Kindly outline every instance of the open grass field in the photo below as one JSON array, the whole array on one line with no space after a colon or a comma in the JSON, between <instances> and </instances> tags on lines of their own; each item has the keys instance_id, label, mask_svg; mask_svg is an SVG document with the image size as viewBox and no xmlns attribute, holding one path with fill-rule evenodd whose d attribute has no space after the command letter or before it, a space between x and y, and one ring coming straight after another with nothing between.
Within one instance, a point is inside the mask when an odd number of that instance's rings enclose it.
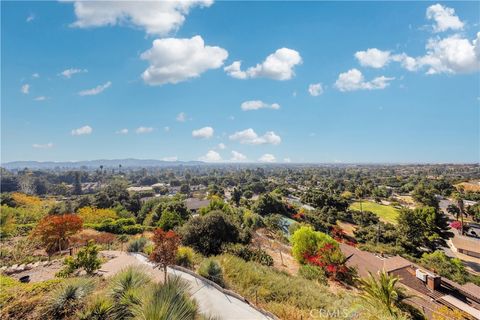
<instances>
[{"instance_id":1,"label":"open grass field","mask_svg":"<svg viewBox=\"0 0 480 320\"><path fill-rule=\"evenodd\" d=\"M362 207L363 211L370 211L377 215L382 221L391 223L396 225L396 218L399 214L399 210L391 206L384 205L373 202L367 201L363 201L360 206L360 202L355 202L350 205L350 209L360 211Z\"/></svg>"}]
</instances>

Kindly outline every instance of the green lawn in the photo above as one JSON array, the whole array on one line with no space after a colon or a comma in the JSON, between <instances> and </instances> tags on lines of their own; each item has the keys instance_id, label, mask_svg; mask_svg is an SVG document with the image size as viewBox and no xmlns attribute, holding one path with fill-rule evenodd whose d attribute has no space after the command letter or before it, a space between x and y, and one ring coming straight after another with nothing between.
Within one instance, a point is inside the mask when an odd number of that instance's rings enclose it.
<instances>
[{"instance_id":1,"label":"green lawn","mask_svg":"<svg viewBox=\"0 0 480 320\"><path fill-rule=\"evenodd\" d=\"M361 203L363 211L370 211L376 214L382 221L391 223L395 224L397 223L396 218L399 214L399 210L391 206L384 205L369 201L365 201ZM360 202L355 202L350 205L350 209L360 211L361 209Z\"/></svg>"}]
</instances>

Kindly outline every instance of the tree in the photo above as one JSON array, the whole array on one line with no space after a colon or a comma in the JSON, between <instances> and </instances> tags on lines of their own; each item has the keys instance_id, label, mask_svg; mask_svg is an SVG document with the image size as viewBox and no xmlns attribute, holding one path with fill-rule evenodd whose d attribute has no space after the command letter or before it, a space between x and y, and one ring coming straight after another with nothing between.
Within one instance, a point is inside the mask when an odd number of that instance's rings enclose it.
<instances>
[{"instance_id":1,"label":"tree","mask_svg":"<svg viewBox=\"0 0 480 320\"><path fill-rule=\"evenodd\" d=\"M420 261L420 264L431 270L432 270L440 275L458 283L463 284L468 281L468 274L461 260L457 258L451 258L445 255L443 251L438 250L432 253L424 253Z\"/></svg>"},{"instance_id":2,"label":"tree","mask_svg":"<svg viewBox=\"0 0 480 320\"><path fill-rule=\"evenodd\" d=\"M242 192L237 188L234 188L233 192L232 193L232 199L237 206L239 205L240 200L242 196Z\"/></svg>"},{"instance_id":3,"label":"tree","mask_svg":"<svg viewBox=\"0 0 480 320\"><path fill-rule=\"evenodd\" d=\"M181 228L180 233L182 236L182 243L207 256L218 254L221 252L222 245L226 243L235 243L240 242L240 230L223 212L213 211L204 216L196 216L191 219Z\"/></svg>"},{"instance_id":4,"label":"tree","mask_svg":"<svg viewBox=\"0 0 480 320\"><path fill-rule=\"evenodd\" d=\"M449 204L451 205L448 205L447 209L446 209L448 213L450 213L452 215L458 220L459 214L460 214L460 210L459 207L454 204Z\"/></svg>"},{"instance_id":5,"label":"tree","mask_svg":"<svg viewBox=\"0 0 480 320\"><path fill-rule=\"evenodd\" d=\"M163 211L161 216L158 222L158 226L162 229L167 231L172 229L183 224L183 220L181 216L176 212L169 211L165 210L166 211Z\"/></svg>"},{"instance_id":6,"label":"tree","mask_svg":"<svg viewBox=\"0 0 480 320\"><path fill-rule=\"evenodd\" d=\"M155 262L161 267L163 268L164 274L164 282L167 283L167 266L175 263L179 244L180 244L180 239L178 235L174 232L170 230L166 232L160 228L159 228L154 231L153 240L155 246L150 256L150 259Z\"/></svg>"},{"instance_id":7,"label":"tree","mask_svg":"<svg viewBox=\"0 0 480 320\"><path fill-rule=\"evenodd\" d=\"M261 195L253 206L253 211L263 216L270 214L279 214L286 215L287 211L283 202L275 195L271 193Z\"/></svg>"},{"instance_id":8,"label":"tree","mask_svg":"<svg viewBox=\"0 0 480 320\"><path fill-rule=\"evenodd\" d=\"M318 251L323 246L328 243L338 247L338 243L337 243L329 236L321 232L314 231L312 227L308 226L302 226L295 231L291 238L292 246L292 253L294 257L297 261L301 263L306 263L306 256L314 256Z\"/></svg>"},{"instance_id":9,"label":"tree","mask_svg":"<svg viewBox=\"0 0 480 320\"><path fill-rule=\"evenodd\" d=\"M78 215L82 218L84 223L100 223L107 219L117 219L118 217L116 212L112 209L100 209L93 207L83 207L78 210Z\"/></svg>"},{"instance_id":10,"label":"tree","mask_svg":"<svg viewBox=\"0 0 480 320\"><path fill-rule=\"evenodd\" d=\"M398 223L399 242L409 253L418 254L422 249L432 251L436 250L439 246L446 246L446 240L454 235L449 230L448 220L442 212L432 207L421 207L413 210L407 209L402 209L397 219Z\"/></svg>"},{"instance_id":11,"label":"tree","mask_svg":"<svg viewBox=\"0 0 480 320\"><path fill-rule=\"evenodd\" d=\"M34 230L33 235L40 239L49 255L57 251L60 251L66 248L69 242L70 237L82 229L83 222L81 218L76 215L70 214L63 215L59 215L47 216L40 221Z\"/></svg>"},{"instance_id":12,"label":"tree","mask_svg":"<svg viewBox=\"0 0 480 320\"><path fill-rule=\"evenodd\" d=\"M432 207L438 210L438 206L439 202L435 194L435 190L432 188L427 188L423 183L419 183L415 188L412 193L412 198L413 196L414 200L423 205Z\"/></svg>"},{"instance_id":13,"label":"tree","mask_svg":"<svg viewBox=\"0 0 480 320\"><path fill-rule=\"evenodd\" d=\"M402 302L408 297L405 292L405 289L397 285L399 278L395 276L389 275L384 271L378 273L378 278L369 273L369 278L359 279L360 288L364 291L361 294L362 299L364 300L375 308L385 308L391 316L398 316L398 310L403 307Z\"/></svg>"}]
</instances>

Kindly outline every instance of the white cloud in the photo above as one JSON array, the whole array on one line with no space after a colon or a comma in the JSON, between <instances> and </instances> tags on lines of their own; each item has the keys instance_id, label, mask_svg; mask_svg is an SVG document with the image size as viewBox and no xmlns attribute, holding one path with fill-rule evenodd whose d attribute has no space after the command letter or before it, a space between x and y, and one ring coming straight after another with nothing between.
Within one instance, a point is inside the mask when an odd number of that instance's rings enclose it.
<instances>
[{"instance_id":1,"label":"white cloud","mask_svg":"<svg viewBox=\"0 0 480 320\"><path fill-rule=\"evenodd\" d=\"M341 73L335 83L337 89L343 92L348 91L363 90L367 90L384 89L389 85L389 81L393 80L395 78L382 76L377 77L370 81L365 81L364 77L361 72L357 69L352 69L344 73Z\"/></svg>"},{"instance_id":2,"label":"white cloud","mask_svg":"<svg viewBox=\"0 0 480 320\"><path fill-rule=\"evenodd\" d=\"M239 162L246 161L247 159L247 157L243 154L239 152L235 151L231 151L232 156L230 160L235 162Z\"/></svg>"},{"instance_id":3,"label":"white cloud","mask_svg":"<svg viewBox=\"0 0 480 320\"><path fill-rule=\"evenodd\" d=\"M21 92L24 94L29 94L30 89L30 85L29 84L25 84L21 86Z\"/></svg>"},{"instance_id":4,"label":"white cloud","mask_svg":"<svg viewBox=\"0 0 480 320\"><path fill-rule=\"evenodd\" d=\"M258 160L259 162L270 163L276 162L276 159L274 155L270 154L265 154L261 156Z\"/></svg>"},{"instance_id":5,"label":"white cloud","mask_svg":"<svg viewBox=\"0 0 480 320\"><path fill-rule=\"evenodd\" d=\"M455 30L462 30L465 24L460 20L458 16L455 15L455 11L453 8L445 7L440 4L436 4L427 8L426 13L426 17L430 20L434 20L435 24L433 27L433 32L442 32L446 31L450 29Z\"/></svg>"},{"instance_id":6,"label":"white cloud","mask_svg":"<svg viewBox=\"0 0 480 320\"><path fill-rule=\"evenodd\" d=\"M142 53L141 58L150 62L150 66L143 72L142 77L145 82L150 85L163 85L168 83L175 84L193 78L198 77L204 72L210 69L216 69L221 67L224 61L228 56L228 52L223 48L215 46L206 46L201 36L195 36L189 39L187 38L182 39L174 38L157 39L153 41L152 48Z\"/></svg>"},{"instance_id":7,"label":"white cloud","mask_svg":"<svg viewBox=\"0 0 480 320\"><path fill-rule=\"evenodd\" d=\"M359 61L360 65L365 66L363 67L381 68L388 64L391 60L390 51L383 51L376 48L370 48L365 51L359 51L355 53L355 58Z\"/></svg>"},{"instance_id":8,"label":"white cloud","mask_svg":"<svg viewBox=\"0 0 480 320\"><path fill-rule=\"evenodd\" d=\"M287 48L280 48L270 55L261 63L249 68L245 71L241 71L241 61L236 61L223 69L228 75L238 79L257 78L261 77L276 80L290 80L295 74L294 67L302 63L302 59L299 53L295 50Z\"/></svg>"},{"instance_id":9,"label":"white cloud","mask_svg":"<svg viewBox=\"0 0 480 320\"><path fill-rule=\"evenodd\" d=\"M282 160L286 163L290 163L291 161L291 159L289 158L285 158Z\"/></svg>"},{"instance_id":10,"label":"white cloud","mask_svg":"<svg viewBox=\"0 0 480 320\"><path fill-rule=\"evenodd\" d=\"M126 128L122 128L124 129L121 129L115 132L117 134L124 134L122 135L128 134L129 130Z\"/></svg>"},{"instance_id":11,"label":"white cloud","mask_svg":"<svg viewBox=\"0 0 480 320\"><path fill-rule=\"evenodd\" d=\"M430 39L426 46L426 55L413 60L417 69L423 66L427 67L427 74L452 73L450 74L475 72L480 70L480 32L479 32L476 39L471 41L458 35L454 35L443 39Z\"/></svg>"},{"instance_id":12,"label":"white cloud","mask_svg":"<svg viewBox=\"0 0 480 320\"><path fill-rule=\"evenodd\" d=\"M187 120L187 116L186 113L182 112L181 112L177 115L176 120L180 122L185 122Z\"/></svg>"},{"instance_id":13,"label":"white cloud","mask_svg":"<svg viewBox=\"0 0 480 320\"><path fill-rule=\"evenodd\" d=\"M135 131L137 134L141 134L150 133L154 131L154 128L150 127L147 127L142 126L138 127Z\"/></svg>"},{"instance_id":14,"label":"white cloud","mask_svg":"<svg viewBox=\"0 0 480 320\"><path fill-rule=\"evenodd\" d=\"M46 144L33 144L32 147L38 149L49 149L54 147L54 144L51 142L50 142Z\"/></svg>"},{"instance_id":15,"label":"white cloud","mask_svg":"<svg viewBox=\"0 0 480 320\"><path fill-rule=\"evenodd\" d=\"M277 145L281 143L281 138L272 131L267 132L262 136L260 136L251 128L236 132L229 136L229 140L238 141L242 144L250 144L254 145L269 144Z\"/></svg>"},{"instance_id":16,"label":"white cloud","mask_svg":"<svg viewBox=\"0 0 480 320\"><path fill-rule=\"evenodd\" d=\"M36 101L44 101L48 99L48 97L44 96L38 96L33 99Z\"/></svg>"},{"instance_id":17,"label":"white cloud","mask_svg":"<svg viewBox=\"0 0 480 320\"><path fill-rule=\"evenodd\" d=\"M177 161L178 159L178 157L176 156L168 156L170 157L165 157L161 159L164 161Z\"/></svg>"},{"instance_id":18,"label":"white cloud","mask_svg":"<svg viewBox=\"0 0 480 320\"><path fill-rule=\"evenodd\" d=\"M224 66L224 71L230 76L234 78L241 79L245 79L247 78L247 74L246 72L241 70L241 61L234 61L233 63L225 67Z\"/></svg>"},{"instance_id":19,"label":"white cloud","mask_svg":"<svg viewBox=\"0 0 480 320\"><path fill-rule=\"evenodd\" d=\"M80 91L78 94L81 96L96 95L102 92L111 86L111 82L109 81L102 85L98 85L97 87L91 89Z\"/></svg>"},{"instance_id":20,"label":"white cloud","mask_svg":"<svg viewBox=\"0 0 480 320\"><path fill-rule=\"evenodd\" d=\"M315 84L310 84L308 88L308 91L311 96L318 96L324 93L323 87L321 83L317 83Z\"/></svg>"},{"instance_id":21,"label":"white cloud","mask_svg":"<svg viewBox=\"0 0 480 320\"><path fill-rule=\"evenodd\" d=\"M218 146L219 149L222 150L226 149L226 145L223 143L219 143Z\"/></svg>"},{"instance_id":22,"label":"white cloud","mask_svg":"<svg viewBox=\"0 0 480 320\"><path fill-rule=\"evenodd\" d=\"M71 134L75 136L82 135L88 135L92 133L93 129L89 125L85 125L85 126L75 129L74 128L71 132Z\"/></svg>"},{"instance_id":23,"label":"white cloud","mask_svg":"<svg viewBox=\"0 0 480 320\"><path fill-rule=\"evenodd\" d=\"M71 26L83 28L117 25L131 25L142 28L149 34L164 35L176 30L185 22L185 17L193 7L209 7L214 0L169 1L162 1L158 0L145 2L140 5L134 1L74 1L74 9L77 20Z\"/></svg>"},{"instance_id":24,"label":"white cloud","mask_svg":"<svg viewBox=\"0 0 480 320\"><path fill-rule=\"evenodd\" d=\"M32 76L32 78L39 78L40 77L39 73L33 73Z\"/></svg>"},{"instance_id":25,"label":"white cloud","mask_svg":"<svg viewBox=\"0 0 480 320\"><path fill-rule=\"evenodd\" d=\"M213 150L211 150L207 152L207 154L199 158L200 161L211 162L215 162L222 161L222 158L219 153Z\"/></svg>"},{"instance_id":26,"label":"white cloud","mask_svg":"<svg viewBox=\"0 0 480 320\"><path fill-rule=\"evenodd\" d=\"M241 109L244 111L256 110L261 109L272 109L276 110L280 109L280 105L276 103L270 104L264 102L259 100L252 100L250 101L246 101L241 104Z\"/></svg>"},{"instance_id":27,"label":"white cloud","mask_svg":"<svg viewBox=\"0 0 480 320\"><path fill-rule=\"evenodd\" d=\"M58 75L60 75L68 79L69 79L74 75L80 73L85 73L89 71L86 69L71 68L63 71Z\"/></svg>"},{"instance_id":28,"label":"white cloud","mask_svg":"<svg viewBox=\"0 0 480 320\"><path fill-rule=\"evenodd\" d=\"M26 19L26 22L31 22L35 19L35 15L32 13L28 15Z\"/></svg>"},{"instance_id":29,"label":"white cloud","mask_svg":"<svg viewBox=\"0 0 480 320\"><path fill-rule=\"evenodd\" d=\"M212 127L206 126L208 127L205 127L195 130L192 131L192 137L196 138L200 138L207 139L212 137L214 133L214 129Z\"/></svg>"}]
</instances>

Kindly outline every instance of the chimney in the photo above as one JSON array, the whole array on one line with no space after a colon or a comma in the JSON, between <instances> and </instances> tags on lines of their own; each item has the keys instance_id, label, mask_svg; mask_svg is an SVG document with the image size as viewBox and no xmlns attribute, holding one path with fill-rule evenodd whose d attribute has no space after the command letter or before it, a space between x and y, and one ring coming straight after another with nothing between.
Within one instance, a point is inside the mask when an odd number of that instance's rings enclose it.
<instances>
[{"instance_id":1,"label":"chimney","mask_svg":"<svg viewBox=\"0 0 480 320\"><path fill-rule=\"evenodd\" d=\"M441 286L441 277L437 275L429 274L427 276L427 287L432 290L439 290L439 289Z\"/></svg>"}]
</instances>

